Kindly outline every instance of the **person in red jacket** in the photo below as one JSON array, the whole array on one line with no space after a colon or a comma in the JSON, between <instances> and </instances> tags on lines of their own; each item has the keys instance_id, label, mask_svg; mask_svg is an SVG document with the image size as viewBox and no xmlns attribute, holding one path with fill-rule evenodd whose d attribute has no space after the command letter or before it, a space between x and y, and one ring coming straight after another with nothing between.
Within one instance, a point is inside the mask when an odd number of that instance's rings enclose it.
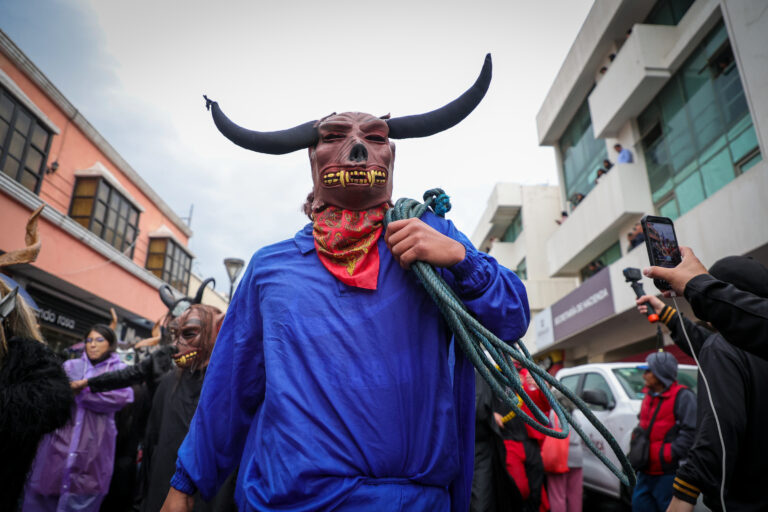
<instances>
[{"instance_id":1,"label":"person in red jacket","mask_svg":"<svg viewBox=\"0 0 768 512\"><path fill-rule=\"evenodd\" d=\"M678 361L671 353L660 351L647 356L646 363L638 368L645 369L644 378L646 387L639 417L639 426L648 432L649 450L646 466L637 468L637 481L632 498L633 512L665 512L673 496L673 484L676 468L684 462L695 438L696 418L696 398L691 390L677 382Z\"/></svg>"}]
</instances>

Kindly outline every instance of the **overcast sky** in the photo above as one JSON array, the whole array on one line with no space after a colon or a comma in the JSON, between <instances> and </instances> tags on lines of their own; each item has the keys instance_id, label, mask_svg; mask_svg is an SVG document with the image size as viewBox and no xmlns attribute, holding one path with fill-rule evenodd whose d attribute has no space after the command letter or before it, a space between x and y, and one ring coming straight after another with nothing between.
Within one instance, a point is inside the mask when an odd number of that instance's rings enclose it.
<instances>
[{"instance_id":1,"label":"overcast sky","mask_svg":"<svg viewBox=\"0 0 768 512\"><path fill-rule=\"evenodd\" d=\"M478 108L458 126L428 138L397 141L393 196L419 198L425 190L441 186L452 198L453 210L447 215L469 236L474 230L494 185L501 180L528 184L557 183L553 149L539 147L534 119L591 5L593 0L359 1L177 1L1 0L0 27L180 216L185 217L194 203L190 247L196 256L193 271L216 278L218 291L229 291L222 259L237 256L246 260L260 247L292 236L308 221L299 210L312 185L306 150L280 156L262 155L239 148L219 134L204 107L203 92L218 101L230 118L244 127L259 130L284 129L334 112L353 111L400 116L430 111L454 99L475 81L487 51L493 55L494 74L488 94Z\"/></svg>"}]
</instances>

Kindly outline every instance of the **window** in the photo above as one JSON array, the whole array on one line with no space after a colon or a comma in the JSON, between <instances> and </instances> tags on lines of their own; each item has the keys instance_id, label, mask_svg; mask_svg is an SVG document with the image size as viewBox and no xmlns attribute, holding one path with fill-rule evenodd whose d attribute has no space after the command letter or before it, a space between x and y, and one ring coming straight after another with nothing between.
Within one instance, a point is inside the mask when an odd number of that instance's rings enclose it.
<instances>
[{"instance_id":1,"label":"window","mask_svg":"<svg viewBox=\"0 0 768 512\"><path fill-rule=\"evenodd\" d=\"M630 367L626 368L620 368L612 370L631 400L642 400L645 395L643 391L645 387L645 382L643 378L644 371L635 367ZM697 376L696 369L678 369L678 383L685 385L695 392L697 391Z\"/></svg>"},{"instance_id":2,"label":"window","mask_svg":"<svg viewBox=\"0 0 768 512\"><path fill-rule=\"evenodd\" d=\"M578 193L585 195L595 186L596 171L602 167L603 160L607 158L607 153L605 143L602 139L595 139L587 99L583 103L566 129L559 142L560 150L562 154L565 190L567 199Z\"/></svg>"},{"instance_id":3,"label":"window","mask_svg":"<svg viewBox=\"0 0 768 512\"><path fill-rule=\"evenodd\" d=\"M34 193L38 193L41 185L51 141L51 132L41 124L27 109L20 105L6 89L0 86L0 170Z\"/></svg>"},{"instance_id":4,"label":"window","mask_svg":"<svg viewBox=\"0 0 768 512\"><path fill-rule=\"evenodd\" d=\"M604 268L621 258L621 250L619 242L617 241L599 255L588 265L581 269L580 273L582 280L585 280L592 276Z\"/></svg>"},{"instance_id":5,"label":"window","mask_svg":"<svg viewBox=\"0 0 768 512\"><path fill-rule=\"evenodd\" d=\"M681 216L761 160L756 135L724 23L720 22L705 39L640 116L638 120L653 200L660 215L675 218Z\"/></svg>"},{"instance_id":6,"label":"window","mask_svg":"<svg viewBox=\"0 0 768 512\"><path fill-rule=\"evenodd\" d=\"M576 394L576 389L581 375L577 374L578 375L570 375L562 378L560 381L563 386L572 392Z\"/></svg>"},{"instance_id":7,"label":"window","mask_svg":"<svg viewBox=\"0 0 768 512\"><path fill-rule=\"evenodd\" d=\"M519 212L518 214L507 229L502 237L501 241L510 243L515 241L518 237L522 231L522 216Z\"/></svg>"},{"instance_id":8,"label":"window","mask_svg":"<svg viewBox=\"0 0 768 512\"><path fill-rule=\"evenodd\" d=\"M628 368L621 368L612 370L615 375L630 399L637 400L643 399L644 395L643 391L645 384L643 377L644 371L634 367L630 367Z\"/></svg>"},{"instance_id":9,"label":"window","mask_svg":"<svg viewBox=\"0 0 768 512\"><path fill-rule=\"evenodd\" d=\"M102 178L94 177L90 178L77 178L69 216L117 249L130 257L133 257L133 248L138 232L138 223L139 211L119 192Z\"/></svg>"},{"instance_id":10,"label":"window","mask_svg":"<svg viewBox=\"0 0 768 512\"><path fill-rule=\"evenodd\" d=\"M150 242L146 268L161 279L184 294L187 294L192 259L190 255L178 244L170 238L153 238Z\"/></svg>"},{"instance_id":11,"label":"window","mask_svg":"<svg viewBox=\"0 0 768 512\"><path fill-rule=\"evenodd\" d=\"M691 6L694 0L659 0L654 7L643 23L648 24L676 26Z\"/></svg>"},{"instance_id":12,"label":"window","mask_svg":"<svg viewBox=\"0 0 768 512\"><path fill-rule=\"evenodd\" d=\"M527 272L527 265L526 258L523 258L520 262L515 270L515 272L520 279L522 280L526 280L528 279Z\"/></svg>"},{"instance_id":13,"label":"window","mask_svg":"<svg viewBox=\"0 0 768 512\"><path fill-rule=\"evenodd\" d=\"M613 394L609 385L603 376L597 373L587 373L584 380L582 394L586 391L591 390L599 390L605 392L609 405L609 409L611 408L611 404L615 404ZM603 410L603 408L599 406L591 404L588 404L591 409Z\"/></svg>"}]
</instances>

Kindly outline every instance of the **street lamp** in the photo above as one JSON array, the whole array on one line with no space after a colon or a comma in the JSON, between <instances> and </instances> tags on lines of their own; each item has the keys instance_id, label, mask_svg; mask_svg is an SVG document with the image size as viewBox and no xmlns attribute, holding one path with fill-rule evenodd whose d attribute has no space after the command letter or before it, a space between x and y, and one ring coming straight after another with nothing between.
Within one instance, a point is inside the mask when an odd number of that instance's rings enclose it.
<instances>
[{"instance_id":1,"label":"street lamp","mask_svg":"<svg viewBox=\"0 0 768 512\"><path fill-rule=\"evenodd\" d=\"M231 302L233 293L234 285L242 269L245 264L244 260L237 258L224 258L224 264L230 281L230 285L229 300Z\"/></svg>"}]
</instances>

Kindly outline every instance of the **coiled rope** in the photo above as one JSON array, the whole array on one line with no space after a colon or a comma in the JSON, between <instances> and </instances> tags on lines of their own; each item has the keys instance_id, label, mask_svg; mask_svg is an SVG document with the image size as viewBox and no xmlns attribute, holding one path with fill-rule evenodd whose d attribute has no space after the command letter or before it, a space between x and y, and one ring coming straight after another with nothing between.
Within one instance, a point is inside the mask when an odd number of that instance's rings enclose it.
<instances>
[{"instance_id":1,"label":"coiled rope","mask_svg":"<svg viewBox=\"0 0 768 512\"><path fill-rule=\"evenodd\" d=\"M536 430L546 435L561 439L567 437L570 425L581 437L587 446L619 479L625 486L633 487L637 479L626 456L613 436L591 411L585 402L534 362L523 342L518 340L510 344L499 339L475 319L458 297L430 264L418 261L410 266L444 316L462 350L494 392L499 397L526 423ZM437 188L424 192L424 203L402 197L387 211L384 223L385 228L392 221L421 217L428 208L442 218L451 208L449 199L442 189ZM608 443L620 463L622 470L618 468L600 451L552 394L545 382L555 388L572 401ZM526 368L551 405L562 427L561 431L548 427L549 419L536 405L523 388L520 377L514 365L510 363L510 357ZM519 406L518 395L535 417L524 412Z\"/></svg>"}]
</instances>

